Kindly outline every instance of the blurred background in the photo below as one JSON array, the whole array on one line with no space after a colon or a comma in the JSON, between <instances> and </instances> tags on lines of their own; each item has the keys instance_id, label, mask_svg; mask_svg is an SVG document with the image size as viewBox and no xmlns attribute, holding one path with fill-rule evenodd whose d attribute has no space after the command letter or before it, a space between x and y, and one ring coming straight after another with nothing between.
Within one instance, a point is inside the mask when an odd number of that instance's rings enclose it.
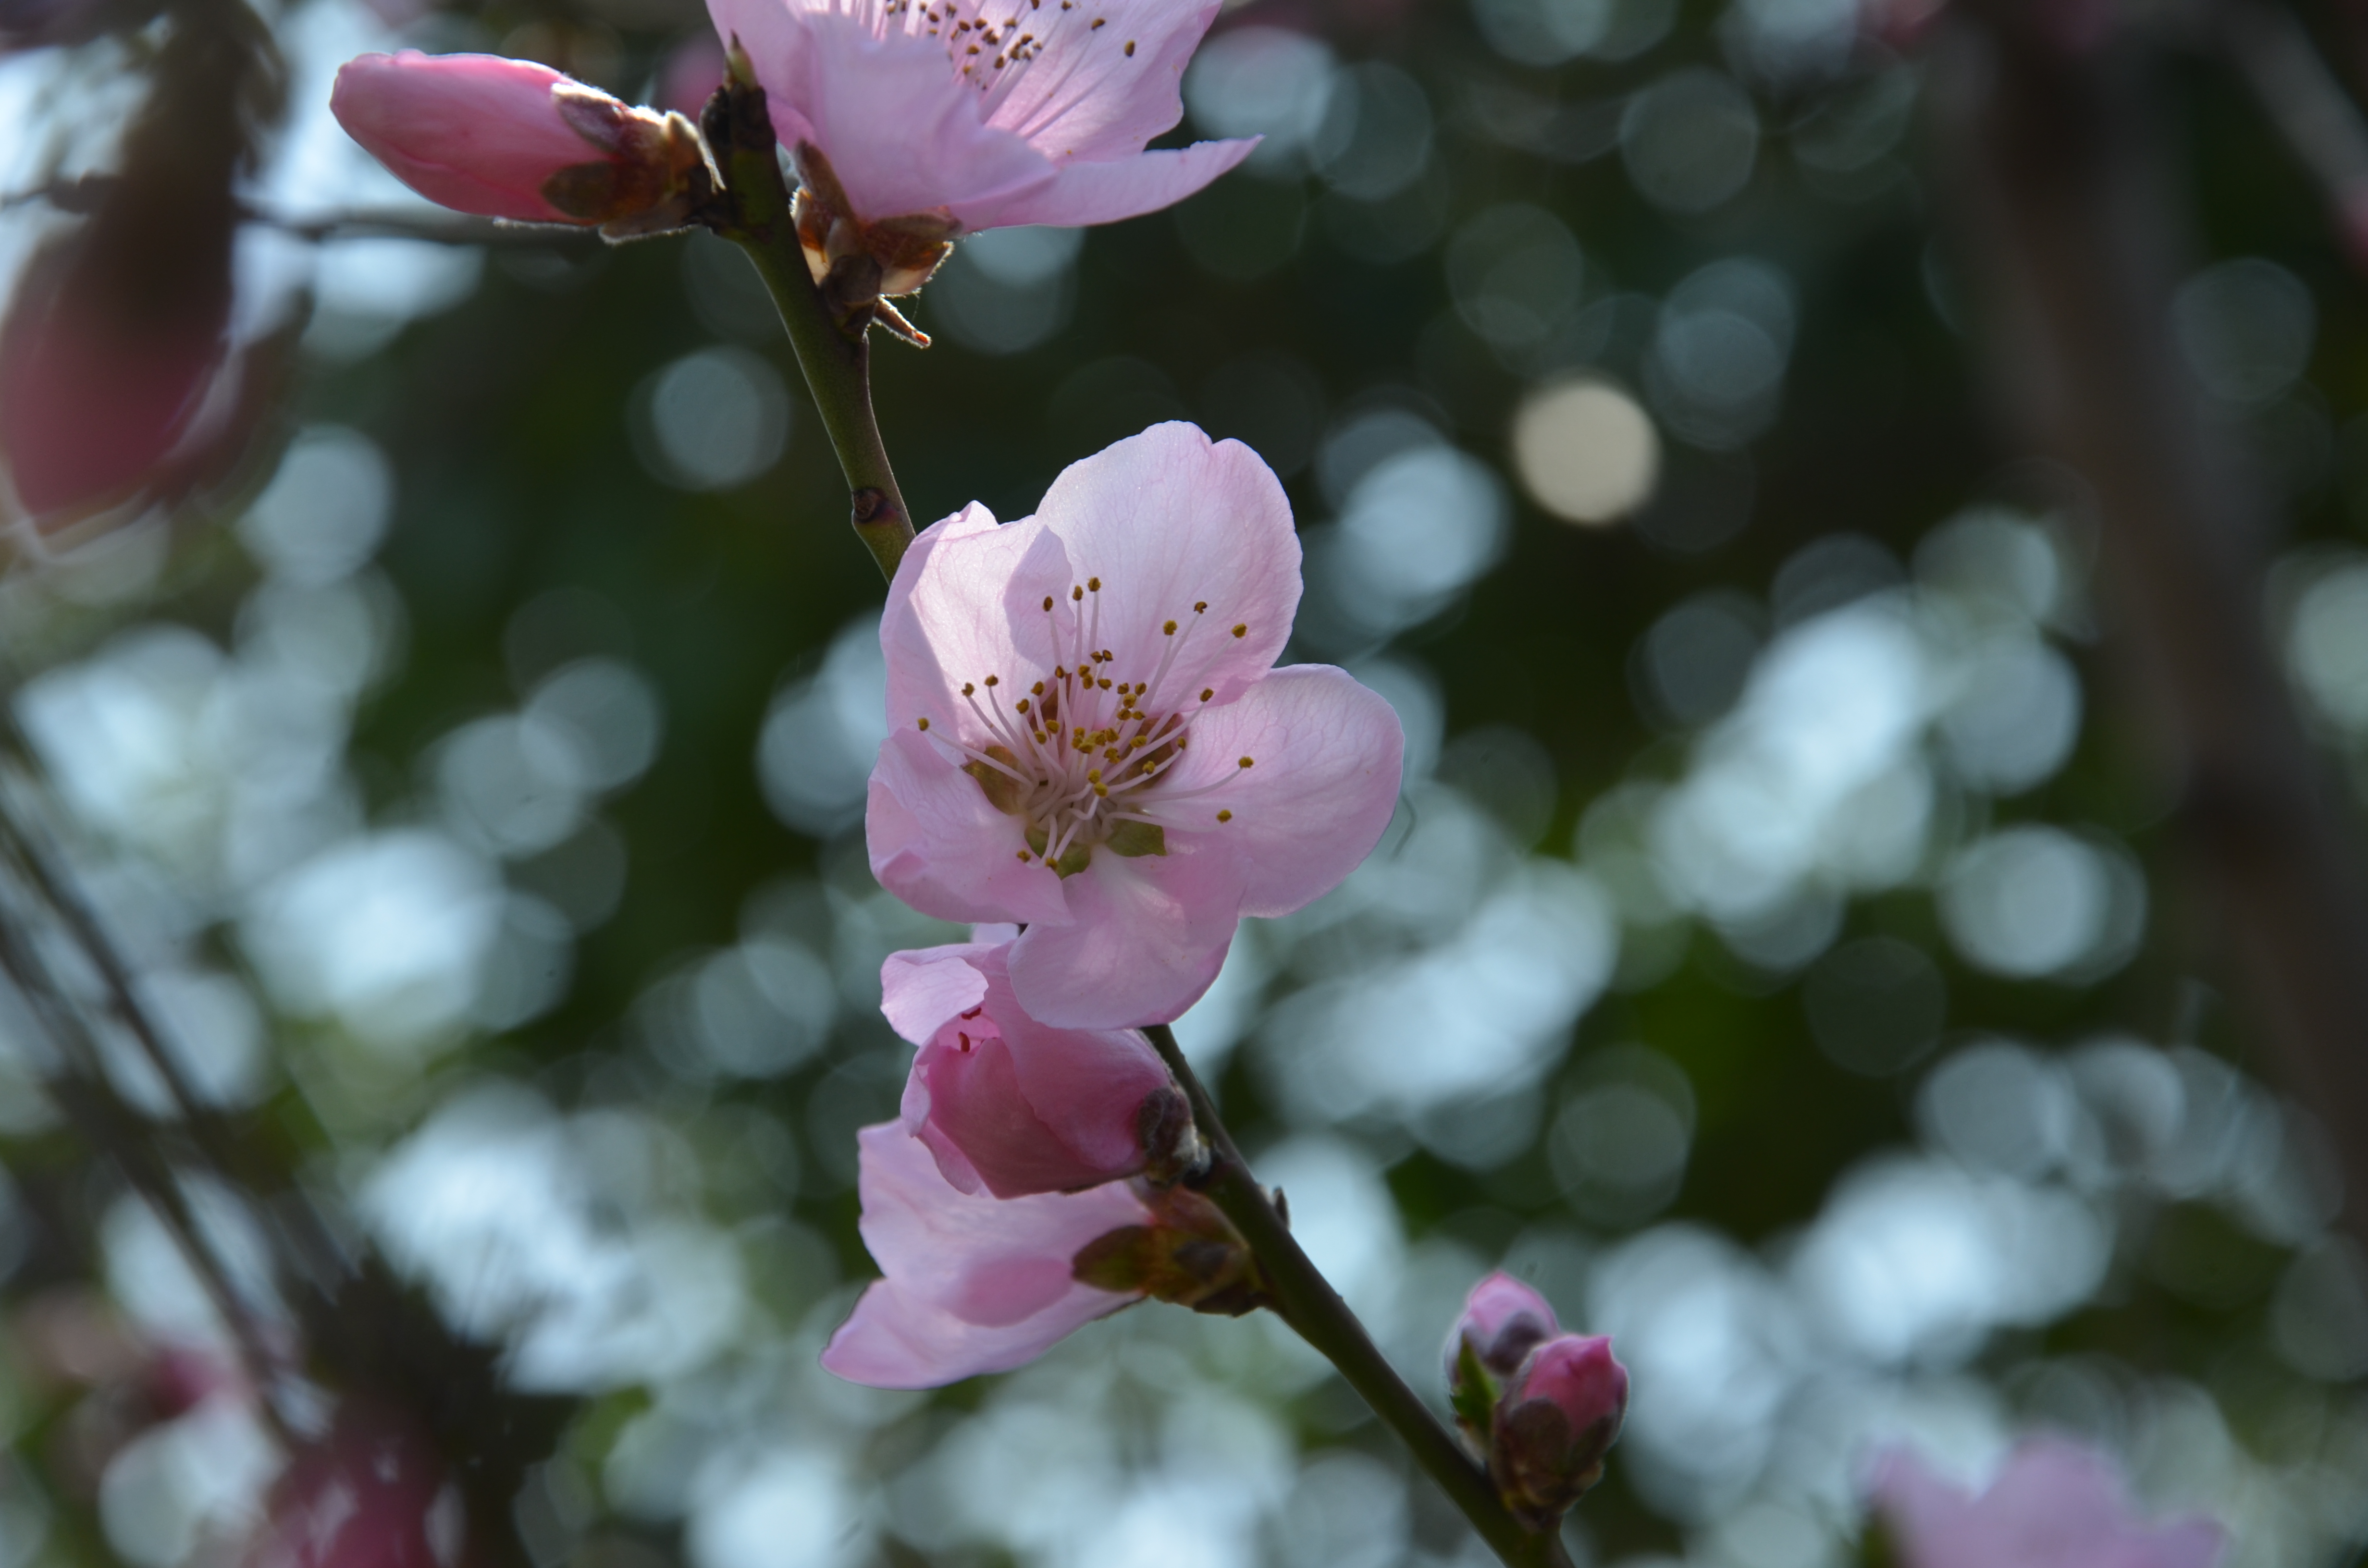
<instances>
[{"instance_id":1,"label":"blurred background","mask_svg":"<svg viewBox=\"0 0 2368 1568\"><path fill-rule=\"evenodd\" d=\"M1186 79L1183 138L1264 134L1247 165L1174 210L1089 233L1019 229L972 238L910 309L936 347L874 348L881 420L916 512L1025 514L1062 466L1163 418L1249 441L1286 481L1307 551L1294 659L1341 663L1393 702L1409 736L1405 801L1372 860L1301 915L1246 926L1214 990L1177 1028L1313 1253L1417 1388L1476 1275L1511 1268L1634 1369L1628 1435L1567 1535L1582 1565L1820 1568L1856 1551L1858 1464L1900 1435L1971 1477L2029 1428L2067 1430L2123 1456L2145 1503L2225 1519L2238 1568L2355 1562L2368 1532L2368 1291L2357 1191L2368 1170L2368 292L2361 275L2368 12L2206 0L1886 6L1839 0L1252 0L1225 11ZM1088 1328L1027 1369L927 1396L850 1388L814 1358L872 1269L855 1233L854 1128L893 1116L908 1056L876 1012L884 955L960 935L890 900L868 874L860 816L883 709L877 579L776 320L744 258L704 234L631 244L464 223L413 199L335 127L326 94L343 59L399 45L535 57L630 98L695 109L719 62L704 17L683 0L0 0L0 431L15 541L0 599L11 722L0 779L1 1564L787 1568L1478 1565L1481 1549L1346 1387L1276 1324L1141 1307Z\"/></svg>"}]
</instances>

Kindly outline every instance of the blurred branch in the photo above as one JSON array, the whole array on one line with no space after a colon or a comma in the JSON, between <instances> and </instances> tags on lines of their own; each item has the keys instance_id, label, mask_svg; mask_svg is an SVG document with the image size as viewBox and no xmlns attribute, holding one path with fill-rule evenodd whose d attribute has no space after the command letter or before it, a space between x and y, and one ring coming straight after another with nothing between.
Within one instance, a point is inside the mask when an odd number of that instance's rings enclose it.
<instances>
[{"instance_id":1,"label":"blurred branch","mask_svg":"<svg viewBox=\"0 0 2368 1568\"><path fill-rule=\"evenodd\" d=\"M2297 157L2325 188L2348 250L2356 261L2368 266L2368 125L2293 11L2272 0L2234 0L2219 7L2216 16L2224 46L2267 116Z\"/></svg>"},{"instance_id":2,"label":"blurred branch","mask_svg":"<svg viewBox=\"0 0 2368 1568\"><path fill-rule=\"evenodd\" d=\"M1144 1031L1184 1091L1212 1156L1207 1172L1189 1181L1207 1194L1247 1240L1273 1290L1273 1311L1331 1364L1406 1444L1413 1459L1439 1485L1508 1568L1569 1568L1556 1528L1532 1529L1509 1512L1491 1478L1384 1358L1358 1319L1297 1243L1274 1199L1258 1183L1167 1025L1154 1025Z\"/></svg>"},{"instance_id":3,"label":"blurred branch","mask_svg":"<svg viewBox=\"0 0 2368 1568\"><path fill-rule=\"evenodd\" d=\"M510 245L588 241L596 232L577 225L529 223L450 212L416 212L399 209L355 210L324 218L302 220L242 203L233 209L236 222L269 227L314 244L345 239L381 237L405 238L438 244ZM0 196L0 211L41 201L63 212L83 215L94 214L122 183L115 175L94 175L63 180Z\"/></svg>"},{"instance_id":4,"label":"blurred branch","mask_svg":"<svg viewBox=\"0 0 2368 1568\"><path fill-rule=\"evenodd\" d=\"M2204 881L2254 1025L2277 1059L2289 1089L2329 1124L2343 1164L2354 1231L2368 1233L2368 890L2358 836L2297 720L2265 625L2263 583L2271 507L2243 475L2222 427L2205 418L2172 329L2171 303L2185 241L2142 44L2130 40L2080 54L2052 47L2015 5L1993 2L1953 22L1936 41L1932 96L1959 237L1986 288L1991 369L2005 419L2027 443L2067 460L2091 485L2101 530L2100 577L2125 652L2138 671L2180 798L2174 825Z\"/></svg>"},{"instance_id":5,"label":"blurred branch","mask_svg":"<svg viewBox=\"0 0 2368 1568\"><path fill-rule=\"evenodd\" d=\"M808 268L761 86L727 79L704 110L702 129L726 181L709 216L709 225L748 255L774 301L850 489L852 526L890 582L915 532L880 434L871 403L869 377L869 310L860 312L843 327Z\"/></svg>"}]
</instances>

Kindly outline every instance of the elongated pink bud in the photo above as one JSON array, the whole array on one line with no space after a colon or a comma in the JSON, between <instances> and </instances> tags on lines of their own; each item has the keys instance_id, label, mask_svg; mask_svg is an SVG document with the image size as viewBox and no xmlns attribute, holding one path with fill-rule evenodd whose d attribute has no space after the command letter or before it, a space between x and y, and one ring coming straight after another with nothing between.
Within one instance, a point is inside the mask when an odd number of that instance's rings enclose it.
<instances>
[{"instance_id":1,"label":"elongated pink bud","mask_svg":"<svg viewBox=\"0 0 2368 1568\"><path fill-rule=\"evenodd\" d=\"M695 129L681 115L635 108L536 62L477 54L434 56L408 51L360 56L339 69L330 105L344 129L409 187L439 204L467 213L529 222L598 225L615 236L681 225L691 201L704 192L705 155Z\"/></svg>"},{"instance_id":2,"label":"elongated pink bud","mask_svg":"<svg viewBox=\"0 0 2368 1568\"><path fill-rule=\"evenodd\" d=\"M1508 1506L1528 1518L1544 1523L1562 1515L1600 1479L1606 1455L1620 1433L1628 1396L1628 1375L1612 1353L1609 1337L1563 1335L1535 1347L1517 1370L1496 1408L1490 1469Z\"/></svg>"}]
</instances>

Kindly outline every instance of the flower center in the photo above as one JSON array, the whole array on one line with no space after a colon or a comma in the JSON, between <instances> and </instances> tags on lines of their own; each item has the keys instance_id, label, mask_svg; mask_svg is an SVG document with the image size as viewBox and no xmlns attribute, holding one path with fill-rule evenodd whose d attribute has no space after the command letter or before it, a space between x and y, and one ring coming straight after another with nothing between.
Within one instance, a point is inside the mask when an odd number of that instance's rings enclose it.
<instances>
[{"instance_id":1,"label":"flower center","mask_svg":"<svg viewBox=\"0 0 2368 1568\"><path fill-rule=\"evenodd\" d=\"M1074 617L1067 656L1015 699L998 671L960 688L975 722L952 743L967 759L963 766L998 811L1020 820L1024 845L1017 856L1066 877L1085 869L1098 846L1124 857L1167 854L1166 831L1207 821L1191 808L1255 764L1247 756L1216 782L1181 790L1165 782L1191 744L1185 707L1212 701L1215 689L1170 694L1178 655L1207 616L1205 600L1161 624L1160 657L1149 671L1124 671L1113 651L1101 645L1099 577L1071 588L1072 604L1090 604ZM1218 824L1233 820L1230 808L1209 813ZM1042 608L1049 618L1057 603L1048 595ZM1235 639L1247 635L1246 623L1230 629ZM932 722L924 715L916 722L926 732Z\"/></svg>"}]
</instances>

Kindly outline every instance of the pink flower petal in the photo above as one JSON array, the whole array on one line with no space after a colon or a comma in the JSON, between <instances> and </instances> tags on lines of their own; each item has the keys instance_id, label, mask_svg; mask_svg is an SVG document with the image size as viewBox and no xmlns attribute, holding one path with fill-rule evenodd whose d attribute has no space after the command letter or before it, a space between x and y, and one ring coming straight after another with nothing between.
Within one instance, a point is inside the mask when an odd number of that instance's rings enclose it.
<instances>
[{"instance_id":1,"label":"pink flower petal","mask_svg":"<svg viewBox=\"0 0 2368 1568\"><path fill-rule=\"evenodd\" d=\"M1059 541L1030 519L998 528L987 509L975 504L924 530L908 549L892 583L882 622L882 644L889 673L887 718L892 730L909 727L927 717L941 737L983 746L995 737L976 715L999 699L1007 706L1027 688L1019 673L1048 669L1057 654L1042 602L1053 596L1064 627L1069 608L1065 597L1074 577ZM961 694L965 683L978 687L991 674L1014 683L1008 691L973 691L976 706Z\"/></svg>"},{"instance_id":2,"label":"pink flower petal","mask_svg":"<svg viewBox=\"0 0 2368 1568\"><path fill-rule=\"evenodd\" d=\"M1117 222L1168 207L1199 191L1238 165L1257 145L1260 138L1199 142L1181 149L1152 151L1103 162L1063 164L1053 181L1015 195L958 202L952 210L967 229L1028 224L1076 227Z\"/></svg>"},{"instance_id":3,"label":"pink flower petal","mask_svg":"<svg viewBox=\"0 0 2368 1568\"><path fill-rule=\"evenodd\" d=\"M1056 163L1122 159L1181 120L1180 79L1191 55L1220 10L1218 0L1191 0L1188 3L1129 6L1110 27L1093 27L1099 8L1030 17L1023 26L1042 35L1042 46L1000 90L987 122L1022 137Z\"/></svg>"},{"instance_id":4,"label":"pink flower petal","mask_svg":"<svg viewBox=\"0 0 2368 1568\"><path fill-rule=\"evenodd\" d=\"M2132 1512L2119 1469L2105 1456L2063 1438L2039 1437L2019 1446L1987 1491L1975 1496L1935 1476L1910 1449L1894 1448L1879 1457L1873 1468L1870 1495L1897 1538L1905 1568L1994 1568L2004 1562L2019 1568L2212 1568L2225 1546L2225 1533L2212 1521L2192 1517L2149 1526Z\"/></svg>"},{"instance_id":5,"label":"pink flower petal","mask_svg":"<svg viewBox=\"0 0 2368 1568\"><path fill-rule=\"evenodd\" d=\"M842 1378L881 1388L928 1388L1022 1365L1078 1327L1139 1299L1078 1285L1069 1274L1075 1253L1110 1231L1148 1221L1149 1212L1126 1184L1109 1184L1075 1194L1047 1194L1007 1200L960 1193L945 1181L928 1151L894 1121L859 1131L862 1234L885 1277L867 1290L823 1354L822 1365Z\"/></svg>"},{"instance_id":6,"label":"pink flower petal","mask_svg":"<svg viewBox=\"0 0 2368 1568\"><path fill-rule=\"evenodd\" d=\"M393 54L365 54L341 66L332 91L331 110L349 135L413 189L447 209L485 216L555 223L576 222L543 199L544 183L564 167L600 161L607 155L569 127L554 105L552 91L570 79L541 63L482 54L427 55L415 50Z\"/></svg>"},{"instance_id":7,"label":"pink flower petal","mask_svg":"<svg viewBox=\"0 0 2368 1568\"><path fill-rule=\"evenodd\" d=\"M1124 1028L1171 1021L1201 996L1216 977L1239 919L1230 867L1221 862L1178 856L1130 859L1100 852L1086 871L1066 880L1068 921L1030 925L1011 949L1008 960L1013 989L1025 1010L1045 1024L1069 1028Z\"/></svg>"},{"instance_id":8,"label":"pink flower petal","mask_svg":"<svg viewBox=\"0 0 2368 1568\"><path fill-rule=\"evenodd\" d=\"M757 69L779 137L790 148L809 141L823 151L861 221L950 211L958 201L1010 199L1052 179L1053 165L1024 139L982 121L976 91L958 85L943 41L898 30L882 33L878 19L829 10L792 9L778 0L710 0L710 12L720 35L739 38Z\"/></svg>"},{"instance_id":9,"label":"pink flower petal","mask_svg":"<svg viewBox=\"0 0 2368 1568\"><path fill-rule=\"evenodd\" d=\"M1276 671L1231 703L1209 708L1193 723L1190 747L1168 787L1173 794L1214 785L1192 804L1162 809L1168 818L1192 817L1189 844L1202 855L1224 855L1235 871L1243 914L1270 916L1292 913L1338 884L1370 853L1395 812L1401 779L1403 730L1387 702L1336 667L1301 665ZM1189 836L1170 829L1171 855ZM1213 821L1220 809L1233 812L1229 822ZM1243 756L1255 760L1250 769L1238 767Z\"/></svg>"},{"instance_id":10,"label":"pink flower petal","mask_svg":"<svg viewBox=\"0 0 2368 1568\"><path fill-rule=\"evenodd\" d=\"M1301 591L1300 551L1287 500L1275 476L1253 450L1236 441L1213 442L1191 424L1159 424L1068 467L1050 485L1035 518L1062 542L1076 583L1101 582L1087 604L1089 644L1116 653L1115 667L1149 676L1173 653L1167 673L1155 681L1154 701L1189 711L1199 706L1198 691L1213 687L1215 702L1226 701L1269 670L1288 639Z\"/></svg>"},{"instance_id":11,"label":"pink flower petal","mask_svg":"<svg viewBox=\"0 0 2368 1568\"><path fill-rule=\"evenodd\" d=\"M1068 919L1068 904L1061 880L1017 858L1025 842L1020 821L996 811L978 784L916 730L899 729L883 744L868 790L866 829L871 869L882 886L925 914L952 921L1017 920L1029 923Z\"/></svg>"},{"instance_id":12,"label":"pink flower petal","mask_svg":"<svg viewBox=\"0 0 2368 1568\"><path fill-rule=\"evenodd\" d=\"M927 1042L961 1014L982 1004L987 996L988 977L974 960L996 949L989 945L973 943L898 952L884 960L882 971L882 1013L899 1036L916 1044Z\"/></svg>"}]
</instances>

